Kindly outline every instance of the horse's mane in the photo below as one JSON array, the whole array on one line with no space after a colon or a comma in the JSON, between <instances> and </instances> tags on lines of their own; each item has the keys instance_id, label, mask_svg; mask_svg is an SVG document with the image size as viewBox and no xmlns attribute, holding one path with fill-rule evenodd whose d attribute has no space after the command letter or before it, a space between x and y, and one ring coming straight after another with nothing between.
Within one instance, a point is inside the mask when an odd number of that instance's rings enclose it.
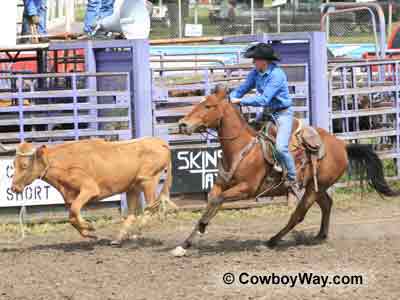
<instances>
[{"instance_id":1,"label":"horse's mane","mask_svg":"<svg viewBox=\"0 0 400 300\"><path fill-rule=\"evenodd\" d=\"M257 131L252 127L249 124L241 113L239 109L236 107L230 102L226 100L225 100L227 103L233 110L237 116L239 118L246 128L250 133L251 135L255 136L257 135Z\"/></svg>"}]
</instances>

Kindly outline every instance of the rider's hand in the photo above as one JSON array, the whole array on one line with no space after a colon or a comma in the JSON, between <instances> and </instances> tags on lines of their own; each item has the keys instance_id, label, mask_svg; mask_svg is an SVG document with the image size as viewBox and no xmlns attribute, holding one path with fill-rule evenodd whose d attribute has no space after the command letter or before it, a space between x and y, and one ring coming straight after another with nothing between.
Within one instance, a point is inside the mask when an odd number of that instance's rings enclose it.
<instances>
[{"instance_id":1,"label":"rider's hand","mask_svg":"<svg viewBox=\"0 0 400 300\"><path fill-rule=\"evenodd\" d=\"M241 100L242 99L235 98L231 98L231 103L234 104L240 104Z\"/></svg>"}]
</instances>

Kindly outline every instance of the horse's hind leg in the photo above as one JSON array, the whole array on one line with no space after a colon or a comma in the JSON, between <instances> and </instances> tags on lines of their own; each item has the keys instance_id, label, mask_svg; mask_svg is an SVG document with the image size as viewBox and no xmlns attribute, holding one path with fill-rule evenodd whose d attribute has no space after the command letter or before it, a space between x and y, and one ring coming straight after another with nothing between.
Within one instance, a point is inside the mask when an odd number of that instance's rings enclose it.
<instances>
[{"instance_id":1,"label":"horse's hind leg","mask_svg":"<svg viewBox=\"0 0 400 300\"><path fill-rule=\"evenodd\" d=\"M268 246L272 247L276 245L278 241L284 237L288 233L299 223L302 222L306 214L309 209L317 199L320 194L314 191L313 184L309 184L303 197L292 214L287 225L280 231L268 241Z\"/></svg>"},{"instance_id":2,"label":"horse's hind leg","mask_svg":"<svg viewBox=\"0 0 400 300\"><path fill-rule=\"evenodd\" d=\"M323 240L327 238L328 237L331 209L333 201L329 194L325 191L324 191L321 196L316 200L319 205L321 209L322 214L321 225L320 230L316 238L319 239Z\"/></svg>"}]
</instances>

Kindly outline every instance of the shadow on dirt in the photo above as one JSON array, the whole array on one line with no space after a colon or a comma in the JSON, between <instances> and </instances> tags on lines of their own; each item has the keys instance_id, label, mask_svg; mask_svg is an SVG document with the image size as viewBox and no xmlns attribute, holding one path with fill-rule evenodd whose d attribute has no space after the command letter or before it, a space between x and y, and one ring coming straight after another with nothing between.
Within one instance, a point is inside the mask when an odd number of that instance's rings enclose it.
<instances>
[{"instance_id":1,"label":"shadow on dirt","mask_svg":"<svg viewBox=\"0 0 400 300\"><path fill-rule=\"evenodd\" d=\"M159 246L163 244L159 239L144 238L140 237L140 238L133 240L129 240L125 241L120 247L114 247L110 245L111 240L107 239L91 240L85 240L77 242L70 242L49 244L37 245L30 247L11 248L7 248L0 249L0 253L22 252L33 251L52 251L75 252L89 252L95 250L95 248L103 247L116 248L127 248L132 249L148 247L154 247Z\"/></svg>"},{"instance_id":2,"label":"shadow on dirt","mask_svg":"<svg viewBox=\"0 0 400 300\"><path fill-rule=\"evenodd\" d=\"M227 239L208 244L204 241L199 243L198 250L199 254L226 253L245 252L243 251L251 252L274 251L285 251L291 248L301 246L314 246L319 245L325 242L324 240L316 239L314 233L308 233L296 231L293 231L287 238L286 240L279 241L277 245L273 247L267 247L267 241L258 239L256 240L237 240Z\"/></svg>"}]
</instances>

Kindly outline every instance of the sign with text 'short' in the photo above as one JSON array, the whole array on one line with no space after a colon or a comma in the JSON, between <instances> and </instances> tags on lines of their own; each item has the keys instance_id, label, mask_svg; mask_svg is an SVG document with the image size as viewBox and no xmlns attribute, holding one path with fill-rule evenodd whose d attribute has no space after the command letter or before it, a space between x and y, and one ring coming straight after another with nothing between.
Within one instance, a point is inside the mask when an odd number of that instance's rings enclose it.
<instances>
[{"instance_id":1,"label":"sign with text 'short'","mask_svg":"<svg viewBox=\"0 0 400 300\"><path fill-rule=\"evenodd\" d=\"M36 180L30 185L25 188L22 193L18 194L12 192L11 189L12 180L14 173L13 159L2 159L0 162L0 207L6 207L29 206L42 205L63 204L64 202L62 195L52 186L45 182L40 180ZM118 195L105 199L105 201L116 201L120 200L120 196Z\"/></svg>"},{"instance_id":2,"label":"sign with text 'short'","mask_svg":"<svg viewBox=\"0 0 400 300\"><path fill-rule=\"evenodd\" d=\"M214 183L218 173L218 161L222 156L222 150L217 148L181 148L173 150L173 179L172 193L190 193L207 192L210 190Z\"/></svg>"}]
</instances>

